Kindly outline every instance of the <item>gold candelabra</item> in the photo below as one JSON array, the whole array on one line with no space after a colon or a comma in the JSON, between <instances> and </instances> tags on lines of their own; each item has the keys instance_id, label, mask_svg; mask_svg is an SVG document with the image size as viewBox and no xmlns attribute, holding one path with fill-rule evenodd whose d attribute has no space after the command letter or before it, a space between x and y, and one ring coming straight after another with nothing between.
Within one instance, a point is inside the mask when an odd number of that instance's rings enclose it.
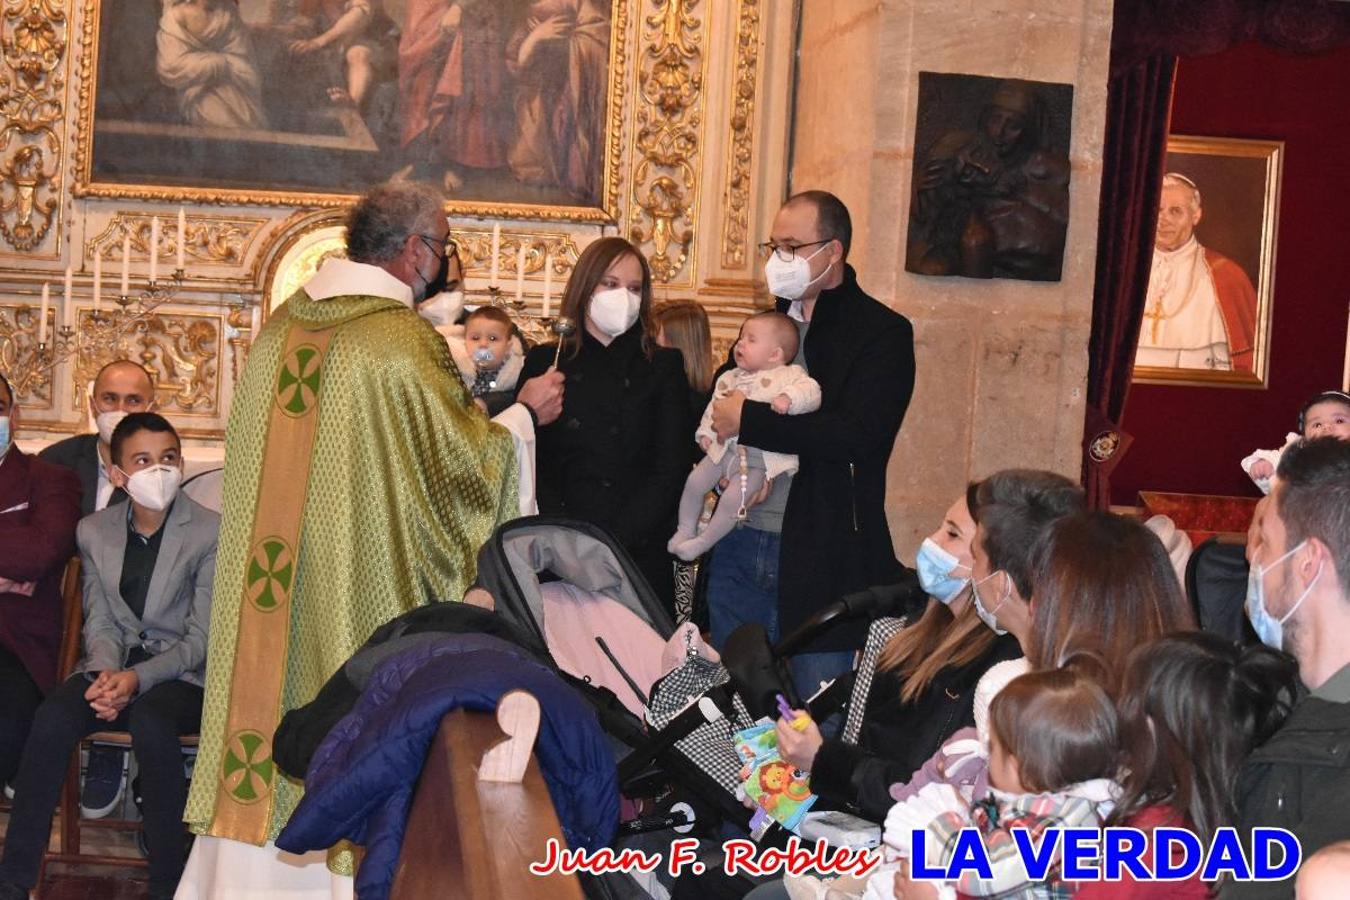
<instances>
[{"instance_id":1,"label":"gold candelabra","mask_svg":"<svg viewBox=\"0 0 1350 900\"><path fill-rule=\"evenodd\" d=\"M54 371L65 361L80 354L115 359L125 338L142 327L162 305L174 298L183 285L185 271L176 268L168 280L149 280L142 291L115 296L111 309L94 309L81 323L79 315L75 317L75 326L64 324L54 328L49 340L39 340L22 348L17 339L17 319L15 334L0 336L0 358L6 361L9 377L17 395L27 395L52 379ZM45 332L44 323L39 322L39 336Z\"/></svg>"},{"instance_id":2,"label":"gold candelabra","mask_svg":"<svg viewBox=\"0 0 1350 900\"><path fill-rule=\"evenodd\" d=\"M515 323L523 338L533 344L539 344L558 338L558 349L555 353L555 367L562 347L562 339L575 332L576 324L571 318L560 315L545 315L525 312L526 304L522 297L507 299L501 288L496 285L489 285L486 290L488 297L488 304L505 310Z\"/></svg>"}]
</instances>

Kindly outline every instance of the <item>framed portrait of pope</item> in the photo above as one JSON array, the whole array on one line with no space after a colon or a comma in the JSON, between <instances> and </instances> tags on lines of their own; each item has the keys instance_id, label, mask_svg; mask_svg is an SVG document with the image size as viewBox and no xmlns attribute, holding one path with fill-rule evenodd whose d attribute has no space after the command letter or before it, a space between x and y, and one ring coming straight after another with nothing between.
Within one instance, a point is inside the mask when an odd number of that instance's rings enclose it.
<instances>
[{"instance_id":1,"label":"framed portrait of pope","mask_svg":"<svg viewBox=\"0 0 1350 900\"><path fill-rule=\"evenodd\" d=\"M344 204L369 186L392 177L412 177L444 187L455 213L573 221L613 221L617 213L616 154L610 152L611 135L621 131L623 43L628 0L118 0L114 3L84 0L83 57L92 77L80 96L76 150L76 193L81 196L318 206Z\"/></svg>"},{"instance_id":2,"label":"framed portrait of pope","mask_svg":"<svg viewBox=\"0 0 1350 900\"><path fill-rule=\"evenodd\" d=\"M1266 387L1283 143L1276 141L1174 136L1169 137L1145 308L1135 357L1134 380L1143 382L1262 388Z\"/></svg>"}]
</instances>

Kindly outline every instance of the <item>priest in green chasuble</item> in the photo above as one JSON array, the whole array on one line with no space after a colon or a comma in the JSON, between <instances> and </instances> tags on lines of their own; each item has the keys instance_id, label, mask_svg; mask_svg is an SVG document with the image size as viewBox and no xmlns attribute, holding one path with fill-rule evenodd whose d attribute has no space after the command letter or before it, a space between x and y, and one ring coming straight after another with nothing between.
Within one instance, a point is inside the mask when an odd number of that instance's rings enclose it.
<instances>
[{"instance_id":1,"label":"priest in green chasuble","mask_svg":"<svg viewBox=\"0 0 1350 900\"><path fill-rule=\"evenodd\" d=\"M348 260L332 260L274 313L257 338L233 398L227 431L221 534L215 583L200 748L185 818L197 834L268 848L300 799L301 787L278 772L272 762L271 737L284 712L307 702L379 625L419 604L461 598L475 576L476 553L498 524L532 510L534 428L561 414L562 376L554 370L521 386L520 401L491 421L472 403L441 336L415 312L416 304L436 294L445 281L448 226L441 196L425 186L393 181L372 190L354 206L347 223ZM220 853L208 838L193 852ZM206 867L222 871L219 858Z\"/></svg>"}]
</instances>

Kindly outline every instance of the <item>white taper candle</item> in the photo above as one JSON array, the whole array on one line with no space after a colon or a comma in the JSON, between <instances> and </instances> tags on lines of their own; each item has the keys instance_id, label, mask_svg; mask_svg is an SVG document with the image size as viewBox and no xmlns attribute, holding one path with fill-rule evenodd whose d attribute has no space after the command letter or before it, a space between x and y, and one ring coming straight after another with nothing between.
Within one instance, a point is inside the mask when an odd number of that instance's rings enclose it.
<instances>
[{"instance_id":1,"label":"white taper candle","mask_svg":"<svg viewBox=\"0 0 1350 900\"><path fill-rule=\"evenodd\" d=\"M489 285L495 288L498 284L499 272L500 233L500 224L494 224L492 235Z\"/></svg>"},{"instance_id":2,"label":"white taper candle","mask_svg":"<svg viewBox=\"0 0 1350 900\"><path fill-rule=\"evenodd\" d=\"M175 262L177 270L185 270L186 221L184 208L180 206L177 217L176 253Z\"/></svg>"},{"instance_id":3,"label":"white taper candle","mask_svg":"<svg viewBox=\"0 0 1350 900\"><path fill-rule=\"evenodd\" d=\"M149 247L149 282L157 282L158 259L161 237L161 225L159 216L152 217Z\"/></svg>"}]
</instances>

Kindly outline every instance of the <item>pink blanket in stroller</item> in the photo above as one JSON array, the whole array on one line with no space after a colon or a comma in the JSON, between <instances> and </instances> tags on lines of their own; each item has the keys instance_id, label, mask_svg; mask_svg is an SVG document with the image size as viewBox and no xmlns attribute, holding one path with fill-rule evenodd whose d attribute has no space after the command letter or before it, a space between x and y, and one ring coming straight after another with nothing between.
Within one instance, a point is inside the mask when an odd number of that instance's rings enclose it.
<instances>
[{"instance_id":1,"label":"pink blanket in stroller","mask_svg":"<svg viewBox=\"0 0 1350 900\"><path fill-rule=\"evenodd\" d=\"M666 643L654 629L626 607L604 595L588 592L565 582L546 582L539 586L543 604L545 637L550 654L560 669L575 677L589 679L592 684L608 688L636 716L645 719L644 705L595 640L601 637L632 680L645 692L671 668L662 662Z\"/></svg>"}]
</instances>

